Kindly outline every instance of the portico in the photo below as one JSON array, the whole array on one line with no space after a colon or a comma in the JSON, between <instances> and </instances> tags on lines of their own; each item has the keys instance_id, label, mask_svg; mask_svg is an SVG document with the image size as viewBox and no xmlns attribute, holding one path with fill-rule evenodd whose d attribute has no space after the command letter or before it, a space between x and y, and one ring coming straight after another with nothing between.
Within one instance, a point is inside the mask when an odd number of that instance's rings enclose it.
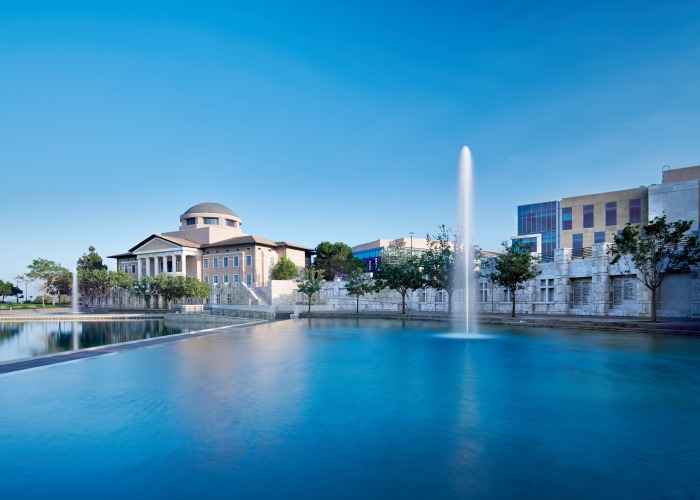
<instances>
[{"instance_id":1,"label":"portico","mask_svg":"<svg viewBox=\"0 0 700 500\"><path fill-rule=\"evenodd\" d=\"M201 253L196 243L177 238L160 235L153 235L130 250L137 260L137 280L146 275L152 277L162 274L166 274L174 276L189 276L199 278L197 262Z\"/></svg>"}]
</instances>

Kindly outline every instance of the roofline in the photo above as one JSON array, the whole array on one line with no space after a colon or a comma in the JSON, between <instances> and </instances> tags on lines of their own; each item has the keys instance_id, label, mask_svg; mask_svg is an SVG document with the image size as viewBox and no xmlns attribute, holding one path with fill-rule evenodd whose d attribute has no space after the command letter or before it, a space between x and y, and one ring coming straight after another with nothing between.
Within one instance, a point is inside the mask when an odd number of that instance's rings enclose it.
<instances>
[{"instance_id":1,"label":"roofline","mask_svg":"<svg viewBox=\"0 0 700 500\"><path fill-rule=\"evenodd\" d=\"M154 233L140 242L132 248L127 251L130 253L132 253L137 249L142 246L149 241L155 238L160 238L173 244L177 245L181 247L199 248L203 246L191 241L191 245L184 245L172 240L173 237L165 236L161 234ZM191 240L186 240L185 238L177 238L188 242Z\"/></svg>"}]
</instances>

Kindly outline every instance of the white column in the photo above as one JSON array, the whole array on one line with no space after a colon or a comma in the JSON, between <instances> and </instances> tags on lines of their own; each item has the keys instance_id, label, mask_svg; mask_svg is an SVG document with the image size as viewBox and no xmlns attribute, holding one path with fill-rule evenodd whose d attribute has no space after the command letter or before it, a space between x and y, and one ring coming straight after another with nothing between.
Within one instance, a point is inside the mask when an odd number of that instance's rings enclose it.
<instances>
[{"instance_id":1,"label":"white column","mask_svg":"<svg viewBox=\"0 0 700 500\"><path fill-rule=\"evenodd\" d=\"M186 269L186 255L183 251L183 253L181 257L181 269L182 275L186 277L187 276Z\"/></svg>"},{"instance_id":2,"label":"white column","mask_svg":"<svg viewBox=\"0 0 700 500\"><path fill-rule=\"evenodd\" d=\"M137 259L137 280L141 278L141 265L142 259L138 258Z\"/></svg>"},{"instance_id":3,"label":"white column","mask_svg":"<svg viewBox=\"0 0 700 500\"><path fill-rule=\"evenodd\" d=\"M174 254L171 256L172 262L172 276L176 276L177 272L177 256L178 255Z\"/></svg>"}]
</instances>

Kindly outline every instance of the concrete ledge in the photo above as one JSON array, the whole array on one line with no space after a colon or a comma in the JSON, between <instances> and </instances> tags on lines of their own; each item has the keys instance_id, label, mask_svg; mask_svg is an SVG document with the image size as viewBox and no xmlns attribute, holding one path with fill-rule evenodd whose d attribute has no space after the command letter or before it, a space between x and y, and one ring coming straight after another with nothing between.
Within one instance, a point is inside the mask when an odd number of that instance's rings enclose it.
<instances>
[{"instance_id":1,"label":"concrete ledge","mask_svg":"<svg viewBox=\"0 0 700 500\"><path fill-rule=\"evenodd\" d=\"M79 322L112 321L129 321L140 320L163 319L165 314L72 314L68 313L58 314L43 313L34 315L0 315L0 322L44 322L48 321L55 322Z\"/></svg>"},{"instance_id":2,"label":"concrete ledge","mask_svg":"<svg viewBox=\"0 0 700 500\"><path fill-rule=\"evenodd\" d=\"M524 315L520 314L513 318L506 314L481 314L477 315L477 324L514 327L541 328L558 328L607 331L628 331L670 334L700 335L700 320L686 319L662 319L655 324L644 318L616 317L609 316L605 317L555 315ZM464 317L460 315L448 315L444 313L408 312L406 314L386 312L363 312L357 313L345 311L317 311L310 315L306 312L300 313L299 318L368 319L381 319L411 321L438 321L464 325Z\"/></svg>"}]
</instances>

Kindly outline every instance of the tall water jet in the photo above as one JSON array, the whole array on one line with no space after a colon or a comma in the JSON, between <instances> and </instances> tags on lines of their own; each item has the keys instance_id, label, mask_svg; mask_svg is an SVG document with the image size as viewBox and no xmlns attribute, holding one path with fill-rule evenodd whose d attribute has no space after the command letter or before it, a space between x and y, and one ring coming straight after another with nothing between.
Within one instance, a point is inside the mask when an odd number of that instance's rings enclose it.
<instances>
[{"instance_id":1,"label":"tall water jet","mask_svg":"<svg viewBox=\"0 0 700 500\"><path fill-rule=\"evenodd\" d=\"M78 271L77 266L74 270L72 280L71 310L73 314L79 313L79 306L78 283Z\"/></svg>"},{"instance_id":2,"label":"tall water jet","mask_svg":"<svg viewBox=\"0 0 700 500\"><path fill-rule=\"evenodd\" d=\"M471 153L468 147L464 146L461 152L459 166L459 208L458 221L462 240L464 255L464 269L459 271L463 273L464 291L466 332L470 332L469 331L471 292L471 278L474 266L472 227L472 207L473 185L473 174L472 170L473 166Z\"/></svg>"}]
</instances>

